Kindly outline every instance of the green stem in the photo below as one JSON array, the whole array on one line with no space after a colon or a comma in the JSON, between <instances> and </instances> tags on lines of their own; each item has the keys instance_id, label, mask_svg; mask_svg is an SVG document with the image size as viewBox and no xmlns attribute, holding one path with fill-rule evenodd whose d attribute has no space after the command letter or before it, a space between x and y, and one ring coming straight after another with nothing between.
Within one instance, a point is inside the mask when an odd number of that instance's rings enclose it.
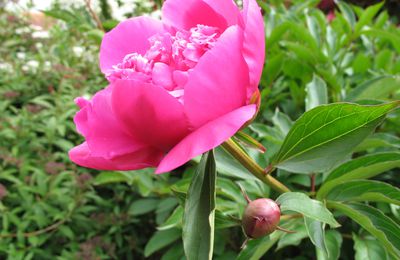
<instances>
[{"instance_id":1,"label":"green stem","mask_svg":"<svg viewBox=\"0 0 400 260\"><path fill-rule=\"evenodd\" d=\"M231 139L230 139L221 145L227 151L245 167L249 172L269 186L274 190L280 193L290 192L290 189L280 182L268 174L274 170L274 168L267 172L260 166L248 155Z\"/></svg>"}]
</instances>

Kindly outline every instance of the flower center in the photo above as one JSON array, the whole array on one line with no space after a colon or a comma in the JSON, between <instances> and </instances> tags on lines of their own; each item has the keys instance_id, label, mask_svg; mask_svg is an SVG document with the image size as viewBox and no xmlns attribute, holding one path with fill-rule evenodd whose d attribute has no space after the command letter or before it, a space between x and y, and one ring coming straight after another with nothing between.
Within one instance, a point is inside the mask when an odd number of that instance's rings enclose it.
<instances>
[{"instance_id":1,"label":"flower center","mask_svg":"<svg viewBox=\"0 0 400 260\"><path fill-rule=\"evenodd\" d=\"M107 79L111 82L121 79L136 79L144 82L151 83L161 86L166 89L169 93L183 102L184 86L188 80L188 75L197 64L202 56L209 50L214 47L220 35L218 28L202 25L198 25L187 31L178 31L174 36L169 33L157 34L149 39L150 47L148 51L143 55L136 53L132 53L125 56L122 62L112 67L106 74Z\"/></svg>"}]
</instances>

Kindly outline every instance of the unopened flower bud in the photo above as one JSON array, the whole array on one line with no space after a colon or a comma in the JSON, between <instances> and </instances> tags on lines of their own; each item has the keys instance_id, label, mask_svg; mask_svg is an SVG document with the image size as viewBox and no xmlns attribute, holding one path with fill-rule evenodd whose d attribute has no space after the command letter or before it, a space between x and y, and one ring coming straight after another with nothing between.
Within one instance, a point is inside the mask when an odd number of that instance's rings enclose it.
<instances>
[{"instance_id":1,"label":"unopened flower bud","mask_svg":"<svg viewBox=\"0 0 400 260\"><path fill-rule=\"evenodd\" d=\"M246 234L249 238L259 238L266 235L270 234L276 230L280 220L280 209L276 202L270 199L262 198L250 202L247 206L244 212L242 220L242 225L244 230Z\"/></svg>"}]
</instances>

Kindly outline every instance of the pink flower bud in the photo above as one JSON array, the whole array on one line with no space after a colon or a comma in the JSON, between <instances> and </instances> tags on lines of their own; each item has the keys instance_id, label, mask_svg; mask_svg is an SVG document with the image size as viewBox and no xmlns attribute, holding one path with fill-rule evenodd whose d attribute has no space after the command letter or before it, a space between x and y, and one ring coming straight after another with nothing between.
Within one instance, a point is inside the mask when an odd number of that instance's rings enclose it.
<instances>
[{"instance_id":1,"label":"pink flower bud","mask_svg":"<svg viewBox=\"0 0 400 260\"><path fill-rule=\"evenodd\" d=\"M248 237L253 238L259 238L269 234L276 230L278 224L280 220L280 209L276 202L270 199L262 198L250 202L246 208L243 215L242 221L242 225L245 232Z\"/></svg>"}]
</instances>

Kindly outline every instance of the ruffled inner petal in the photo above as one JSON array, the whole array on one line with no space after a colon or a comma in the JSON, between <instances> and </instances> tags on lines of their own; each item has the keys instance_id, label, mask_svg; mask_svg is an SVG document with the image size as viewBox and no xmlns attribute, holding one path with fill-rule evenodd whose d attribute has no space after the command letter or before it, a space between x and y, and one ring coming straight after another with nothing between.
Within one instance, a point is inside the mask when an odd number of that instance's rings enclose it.
<instances>
[{"instance_id":1,"label":"ruffled inner petal","mask_svg":"<svg viewBox=\"0 0 400 260\"><path fill-rule=\"evenodd\" d=\"M100 67L103 73L107 73L115 65L119 64L127 54L134 53L143 54L150 48L149 38L158 33L162 33L164 29L161 21L148 17L142 16L129 19L122 22L116 27L105 35L102 41L100 52Z\"/></svg>"}]
</instances>

